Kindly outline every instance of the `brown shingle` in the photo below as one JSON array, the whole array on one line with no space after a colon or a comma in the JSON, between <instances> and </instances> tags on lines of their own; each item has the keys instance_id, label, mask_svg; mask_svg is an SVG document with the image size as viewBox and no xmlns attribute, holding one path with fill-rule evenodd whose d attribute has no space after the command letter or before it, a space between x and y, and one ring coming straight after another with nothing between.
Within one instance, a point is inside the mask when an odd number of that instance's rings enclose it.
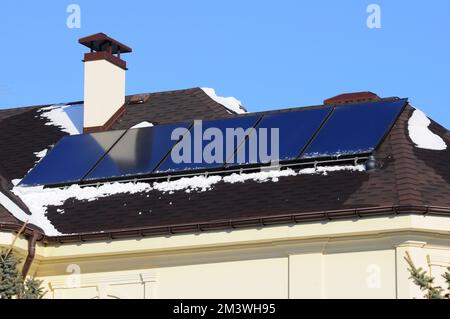
<instances>
[{"instance_id":1,"label":"brown shingle","mask_svg":"<svg viewBox=\"0 0 450 319\"><path fill-rule=\"evenodd\" d=\"M263 222L282 223L295 220L315 220L363 215L389 214L389 207L395 206L393 211L424 213L427 206L441 206L440 214L447 214L450 210L450 149L443 151L430 151L417 148L408 137L407 123L413 109L407 107L375 154L381 166L378 170L367 172L339 171L326 175L304 175L283 177L277 182L259 183L255 181L234 184L218 183L210 191L189 193L178 191L171 194L154 191L147 193L115 195L89 202L70 199L61 207L48 207L48 217L58 230L64 233L107 232L126 230L126 236L137 236L138 232L156 233L176 229L186 231L195 231L200 223L204 229L227 227L232 224L253 227ZM57 142L63 134L56 127L46 125L39 117L38 107L13 111L0 111L0 131L2 138L0 142L0 176L4 177L3 190L11 188L10 179L20 178L33 166L36 159L33 154ZM235 116L207 96L200 88L150 94L145 103L127 105L125 114L114 124L113 129L128 128L143 121L161 124L202 118L209 119ZM450 146L449 131L432 121L430 129L445 139ZM8 217L0 207L0 222ZM64 208L64 214L57 213L58 208Z\"/></svg>"},{"instance_id":2,"label":"brown shingle","mask_svg":"<svg viewBox=\"0 0 450 319\"><path fill-rule=\"evenodd\" d=\"M173 91L156 93L150 93L146 102L139 104L127 104L125 112L112 127L114 129L127 129L143 121L147 121L156 124L172 123L197 119L215 119L233 116L224 107L213 100L199 88ZM128 96L127 101L132 98Z\"/></svg>"}]
</instances>

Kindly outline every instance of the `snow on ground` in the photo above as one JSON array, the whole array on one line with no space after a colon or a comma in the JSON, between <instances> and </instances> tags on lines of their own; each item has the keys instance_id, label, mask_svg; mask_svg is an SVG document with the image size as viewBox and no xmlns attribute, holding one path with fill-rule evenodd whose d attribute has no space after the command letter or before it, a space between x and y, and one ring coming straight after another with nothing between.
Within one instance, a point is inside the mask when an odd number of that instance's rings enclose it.
<instances>
[{"instance_id":1,"label":"snow on ground","mask_svg":"<svg viewBox=\"0 0 450 319\"><path fill-rule=\"evenodd\" d=\"M46 125L51 125L59 127L64 132L74 135L81 133L80 128L80 117L78 113L73 111L75 107L82 111L83 105L77 105L73 106L69 105L54 105L50 106L41 108L42 112L40 116L48 120L47 121ZM74 114L76 113L76 117ZM82 122L81 125L82 128Z\"/></svg>"},{"instance_id":2,"label":"snow on ground","mask_svg":"<svg viewBox=\"0 0 450 319\"><path fill-rule=\"evenodd\" d=\"M212 88L201 88L208 96L231 111L237 114L242 114L247 112L240 101L233 97L225 97L217 96L215 90Z\"/></svg>"},{"instance_id":3,"label":"snow on ground","mask_svg":"<svg viewBox=\"0 0 450 319\"><path fill-rule=\"evenodd\" d=\"M439 136L435 134L429 130L429 126L431 122L425 114L420 110L416 109L413 113L408 122L408 129L411 140L415 143L418 148L433 150L446 150L447 146L444 140Z\"/></svg>"},{"instance_id":4,"label":"snow on ground","mask_svg":"<svg viewBox=\"0 0 450 319\"><path fill-rule=\"evenodd\" d=\"M137 124L130 128L133 129L137 128L152 127L153 125L153 124L149 122L145 121L141 122Z\"/></svg>"},{"instance_id":5,"label":"snow on ground","mask_svg":"<svg viewBox=\"0 0 450 319\"><path fill-rule=\"evenodd\" d=\"M128 194L143 193L153 191L158 191L171 194L176 191L184 191L188 193L196 191L203 192L212 189L214 185L220 182L227 183L242 183L252 180L260 183L267 182L278 182L280 177L308 174L317 174L326 175L330 172L346 170L351 171L365 171L364 165L349 166L327 166L303 169L297 172L291 169L279 170L264 170L260 172L250 173L234 174L224 177L215 175L207 176L202 175L177 179L172 181L156 182L152 183L144 182L139 182L135 183L131 182L122 183L118 182L109 183L98 186L81 187L78 185L72 185L66 188L58 188L28 187L17 186L13 188L13 193L19 197L27 206L31 212L32 216L27 215L11 201L7 202L5 206L9 210L19 219L23 221L29 219L30 222L44 229L47 235L59 235L58 231L53 227L45 216L48 206L60 206L64 204L66 200L73 198L82 201L93 201L103 197L107 197L112 195L130 193ZM58 213L63 214L64 210L59 210ZM0 199L7 197L3 195Z\"/></svg>"}]
</instances>

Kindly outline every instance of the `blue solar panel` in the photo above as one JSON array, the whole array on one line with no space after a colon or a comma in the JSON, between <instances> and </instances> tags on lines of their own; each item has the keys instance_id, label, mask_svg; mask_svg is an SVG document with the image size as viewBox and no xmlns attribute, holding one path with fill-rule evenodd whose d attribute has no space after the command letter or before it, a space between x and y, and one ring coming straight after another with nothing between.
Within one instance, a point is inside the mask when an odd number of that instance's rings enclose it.
<instances>
[{"instance_id":1,"label":"blue solar panel","mask_svg":"<svg viewBox=\"0 0 450 319\"><path fill-rule=\"evenodd\" d=\"M323 107L277 113L265 115L258 125L253 133L238 150L234 158L234 162L229 161L227 166L232 166L248 164L259 164L268 163L274 161L286 161L296 159L300 153L316 132L320 127L332 110L332 107Z\"/></svg>"},{"instance_id":2,"label":"blue solar panel","mask_svg":"<svg viewBox=\"0 0 450 319\"><path fill-rule=\"evenodd\" d=\"M69 136L63 137L54 147L20 183L24 186L50 185L79 182L82 178L114 144L123 134L123 130L88 134Z\"/></svg>"},{"instance_id":3,"label":"blue solar panel","mask_svg":"<svg viewBox=\"0 0 450 319\"><path fill-rule=\"evenodd\" d=\"M407 99L399 99L335 106L328 106L267 114L243 116L225 119L163 125L152 127L69 136L63 138L56 145L21 182L22 186L57 185L97 180L101 181L143 176L159 173L181 172L211 170L250 164L263 164L273 161L287 161L312 158L332 158L373 152L388 132L407 103Z\"/></svg>"},{"instance_id":4,"label":"blue solar panel","mask_svg":"<svg viewBox=\"0 0 450 319\"><path fill-rule=\"evenodd\" d=\"M176 124L160 125L152 127L130 129L111 150L88 175L84 180L96 180L130 176L135 176L151 174L156 167L164 158L179 139L178 135L172 141L172 133L176 128L184 135L188 130L191 123L180 123Z\"/></svg>"},{"instance_id":5,"label":"blue solar panel","mask_svg":"<svg viewBox=\"0 0 450 319\"><path fill-rule=\"evenodd\" d=\"M407 101L405 98L398 100L388 100L369 103L347 105L337 106L328 120L302 155L301 158L309 158L332 157L368 153L372 152L376 148L390 128L404 107Z\"/></svg>"},{"instance_id":6,"label":"blue solar panel","mask_svg":"<svg viewBox=\"0 0 450 319\"><path fill-rule=\"evenodd\" d=\"M195 122L185 140L177 144L173 149L179 154L187 156L181 162L179 158L169 157L159 166L156 172L175 172L192 170L221 168L229 157L233 155L236 149L244 140L247 133L251 131L261 117L259 116L245 116L233 118L199 122ZM183 144L190 154L186 155L182 148ZM237 134L231 134L232 131Z\"/></svg>"}]
</instances>

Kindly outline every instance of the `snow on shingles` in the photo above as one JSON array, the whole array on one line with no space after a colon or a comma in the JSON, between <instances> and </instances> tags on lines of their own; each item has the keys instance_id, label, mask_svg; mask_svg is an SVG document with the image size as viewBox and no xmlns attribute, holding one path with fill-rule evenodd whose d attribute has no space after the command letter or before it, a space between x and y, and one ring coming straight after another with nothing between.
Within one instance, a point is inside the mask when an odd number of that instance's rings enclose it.
<instances>
[{"instance_id":1,"label":"snow on shingles","mask_svg":"<svg viewBox=\"0 0 450 319\"><path fill-rule=\"evenodd\" d=\"M273 170L257 172L256 173L240 174L235 173L224 177L223 181L227 183L241 183L245 182L249 180L253 180L257 182L265 182L267 181L278 182L280 177L289 176L295 176L300 175L311 174L328 175L329 172L342 171L357 171L361 172L366 170L364 165L358 165L354 166L350 165L342 165L340 166L318 166L315 168L308 168L302 169L296 172L292 169L280 170Z\"/></svg>"},{"instance_id":2,"label":"snow on shingles","mask_svg":"<svg viewBox=\"0 0 450 319\"><path fill-rule=\"evenodd\" d=\"M45 125L50 126L56 126L61 129L61 131L65 132L71 135L79 134L82 129L83 125L83 104L72 105L68 105L60 104L40 108L39 111L40 112L39 116L47 120L46 121ZM46 156L48 152L48 148L34 153L37 159L34 166L29 169L27 173L31 171L36 165L41 160ZM20 179L14 179L10 182L15 186L20 183Z\"/></svg>"},{"instance_id":3,"label":"snow on shingles","mask_svg":"<svg viewBox=\"0 0 450 319\"><path fill-rule=\"evenodd\" d=\"M82 121L82 115L81 117L78 110L82 111L83 105L54 105L52 106L44 107L40 109L43 112L39 115L47 120L46 125L51 125L59 127L62 131L72 135L80 134L80 130L83 126ZM77 112L74 112L75 108L77 109Z\"/></svg>"},{"instance_id":4,"label":"snow on shingles","mask_svg":"<svg viewBox=\"0 0 450 319\"><path fill-rule=\"evenodd\" d=\"M247 113L246 109L243 107L241 101L238 100L234 97L225 97L217 96L215 90L212 88L201 88L209 97L229 110L234 113L239 114Z\"/></svg>"},{"instance_id":5,"label":"snow on shingles","mask_svg":"<svg viewBox=\"0 0 450 319\"><path fill-rule=\"evenodd\" d=\"M150 127L155 126L151 123L146 121L142 121L144 122L141 122L131 127L131 129L139 128Z\"/></svg>"},{"instance_id":6,"label":"snow on shingles","mask_svg":"<svg viewBox=\"0 0 450 319\"><path fill-rule=\"evenodd\" d=\"M45 149L39 152L35 152L34 155L39 159L35 162L37 163L44 157L45 157L48 151L48 149Z\"/></svg>"},{"instance_id":7,"label":"snow on shingles","mask_svg":"<svg viewBox=\"0 0 450 319\"><path fill-rule=\"evenodd\" d=\"M83 105L80 104L76 105L64 105L54 105L46 107L40 108L39 110L41 114L39 116L47 120L46 125L50 126L50 125L59 127L62 131L67 133L71 135L79 134L79 133L83 126L82 119ZM46 156L48 152L48 148L34 153L37 159L34 166L29 169L27 173L31 171L36 165L40 160ZM15 179L10 182L15 186L19 183L21 179Z\"/></svg>"},{"instance_id":8,"label":"snow on shingles","mask_svg":"<svg viewBox=\"0 0 450 319\"><path fill-rule=\"evenodd\" d=\"M366 169L364 165L361 164L356 166L350 165L327 166L318 166L315 168L306 168L299 171L298 174L302 175L303 174L314 174L329 175L327 174L331 172L342 171L349 171L364 172Z\"/></svg>"},{"instance_id":9,"label":"snow on shingles","mask_svg":"<svg viewBox=\"0 0 450 319\"><path fill-rule=\"evenodd\" d=\"M114 183L103 185L99 187L88 187L82 188L78 185L73 185L65 189L36 187L25 187L17 186L13 188L13 193L22 200L31 212L31 216L25 214L29 222L43 229L46 235L52 236L61 235L54 227L46 217L48 206L60 206L64 204L67 199L74 198L80 200L84 200L91 201L99 198L121 193L136 193L148 190L148 184L144 183L128 183L124 184ZM15 217L23 221L23 214L19 211L15 209L11 210L7 208ZM59 213L65 213L61 209Z\"/></svg>"},{"instance_id":10,"label":"snow on shingles","mask_svg":"<svg viewBox=\"0 0 450 319\"><path fill-rule=\"evenodd\" d=\"M431 122L425 114L420 110L416 109L413 113L408 122L408 129L411 140L415 143L418 148L433 150L446 150L447 146L444 140L439 136L430 131L429 126Z\"/></svg>"},{"instance_id":11,"label":"snow on shingles","mask_svg":"<svg viewBox=\"0 0 450 319\"><path fill-rule=\"evenodd\" d=\"M66 188L58 188L28 187L17 186L13 188L13 193L19 197L27 206L32 214L31 217L16 209L10 210L16 218L23 220L24 217L28 217L30 221L37 226L45 230L47 235L54 235L58 234L57 230L52 226L46 217L47 207L52 206L56 207L61 206L69 199L74 199L82 201L94 201L100 198L106 197L118 194L126 194L147 193L151 191L157 191L171 194L176 191L195 192L203 192L211 190L215 184L220 182L227 183L244 183L248 181L255 181L259 183L268 182L278 182L280 177L308 174L315 174L326 175L330 172L341 171L365 171L364 165L359 165L355 166L327 166L303 169L296 172L292 169L278 170L264 170L260 172L250 173L234 174L223 177L215 175L207 176L202 175L190 177L186 177L171 181L149 183L145 182L140 182L134 183L130 182L124 183L117 182L107 183L94 188L94 186L82 187L78 185L72 185ZM63 215L63 209L58 212Z\"/></svg>"},{"instance_id":12,"label":"snow on shingles","mask_svg":"<svg viewBox=\"0 0 450 319\"><path fill-rule=\"evenodd\" d=\"M247 181L252 180L259 182L265 182L269 180L274 181L272 182L277 182L281 176L292 176L296 175L295 171L291 169L284 170L278 170L264 171L252 173L240 174L234 173L228 176L223 177L223 182L232 184L237 183L242 183Z\"/></svg>"},{"instance_id":13,"label":"snow on shingles","mask_svg":"<svg viewBox=\"0 0 450 319\"><path fill-rule=\"evenodd\" d=\"M199 176L187 177L176 180L164 182L153 183L152 188L159 191L165 193L167 192L172 193L175 191L184 190L188 193L192 191L198 191L202 192L211 189L213 185L221 181L222 177L216 175L206 176Z\"/></svg>"},{"instance_id":14,"label":"snow on shingles","mask_svg":"<svg viewBox=\"0 0 450 319\"><path fill-rule=\"evenodd\" d=\"M0 205L9 211L14 217L23 222L26 222L30 224L33 224L39 227L43 230L45 234L50 235L60 235L61 233L57 231L51 223L45 216L45 211L40 210L40 211L36 210L30 216L26 213L10 199L7 196L0 192Z\"/></svg>"},{"instance_id":15,"label":"snow on shingles","mask_svg":"<svg viewBox=\"0 0 450 319\"><path fill-rule=\"evenodd\" d=\"M37 158L36 162L35 160L35 165L27 171L27 174L46 156L48 152L48 149L45 149L39 152L35 152L34 154ZM13 179L11 182L13 185L14 186L18 185L21 181L23 179Z\"/></svg>"},{"instance_id":16,"label":"snow on shingles","mask_svg":"<svg viewBox=\"0 0 450 319\"><path fill-rule=\"evenodd\" d=\"M23 179L13 179L11 182L13 186L14 186L18 185L21 181Z\"/></svg>"},{"instance_id":17,"label":"snow on shingles","mask_svg":"<svg viewBox=\"0 0 450 319\"><path fill-rule=\"evenodd\" d=\"M73 135L79 134L83 126L82 119L83 105L79 104L77 105L56 105L40 108L40 117L44 118L48 121L44 124L50 126L50 125L59 127L62 131L67 133ZM41 159L45 157L48 153L48 149L43 149L45 150L33 153L37 158L34 166L29 169L27 173L31 171ZM14 186L20 183L21 179L15 179L11 181Z\"/></svg>"},{"instance_id":18,"label":"snow on shingles","mask_svg":"<svg viewBox=\"0 0 450 319\"><path fill-rule=\"evenodd\" d=\"M45 149L39 152L35 152L34 154L37 158L36 162L35 160L35 165L31 168L29 169L27 173L28 173L44 158L48 152L48 149ZM11 182L13 185L14 186L18 185L21 181L23 179L13 179Z\"/></svg>"},{"instance_id":19,"label":"snow on shingles","mask_svg":"<svg viewBox=\"0 0 450 319\"><path fill-rule=\"evenodd\" d=\"M40 209L35 209L31 216L25 213L23 210L7 197L4 194L0 193L0 205L4 206L4 207L18 219L23 222L27 222L35 225L39 227L48 235L60 235L60 234L51 223L45 216L46 210ZM35 165L47 155L48 149L44 149L44 150L34 153L37 159L35 162ZM11 182L15 188L20 183L21 179L14 179ZM29 204L25 203L30 210ZM30 168L28 172L32 170L34 168Z\"/></svg>"}]
</instances>

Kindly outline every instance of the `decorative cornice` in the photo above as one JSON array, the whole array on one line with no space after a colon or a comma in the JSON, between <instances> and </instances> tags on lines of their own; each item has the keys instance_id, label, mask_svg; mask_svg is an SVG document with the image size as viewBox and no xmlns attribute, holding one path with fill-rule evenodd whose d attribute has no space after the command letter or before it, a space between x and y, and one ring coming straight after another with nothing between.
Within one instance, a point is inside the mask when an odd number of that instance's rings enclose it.
<instances>
[{"instance_id":1,"label":"decorative cornice","mask_svg":"<svg viewBox=\"0 0 450 319\"><path fill-rule=\"evenodd\" d=\"M101 51L99 52L95 52L85 53L83 62L105 60L125 70L127 70L126 65L126 61L123 60L106 51Z\"/></svg>"},{"instance_id":2,"label":"decorative cornice","mask_svg":"<svg viewBox=\"0 0 450 319\"><path fill-rule=\"evenodd\" d=\"M41 233L38 240L46 244L56 244L80 242L119 239L125 239L166 235L193 233L231 229L242 229L255 227L276 226L306 222L310 222L329 221L347 219L358 219L366 217L376 217L394 215L421 215L444 216L450 217L450 207L422 206L386 206L382 207L373 207L326 211L293 214L274 216L269 216L261 218L245 218L229 220L220 220L203 223L179 224L164 226L123 229L118 229L109 231L92 233L80 233L75 235L47 236ZM0 230L17 231L21 225L0 223ZM25 230L31 234L33 230Z\"/></svg>"},{"instance_id":3,"label":"decorative cornice","mask_svg":"<svg viewBox=\"0 0 450 319\"><path fill-rule=\"evenodd\" d=\"M102 274L98 275L86 275L80 274L79 281L79 287L92 287L97 286L103 284L111 285L132 284L138 284L150 282L156 282L156 274L153 272L146 273L132 273L128 274L106 275ZM63 279L55 279L51 281L51 290L60 289L74 288L72 285L68 284L68 280L67 276ZM68 276L76 276L72 274L68 274Z\"/></svg>"}]
</instances>

